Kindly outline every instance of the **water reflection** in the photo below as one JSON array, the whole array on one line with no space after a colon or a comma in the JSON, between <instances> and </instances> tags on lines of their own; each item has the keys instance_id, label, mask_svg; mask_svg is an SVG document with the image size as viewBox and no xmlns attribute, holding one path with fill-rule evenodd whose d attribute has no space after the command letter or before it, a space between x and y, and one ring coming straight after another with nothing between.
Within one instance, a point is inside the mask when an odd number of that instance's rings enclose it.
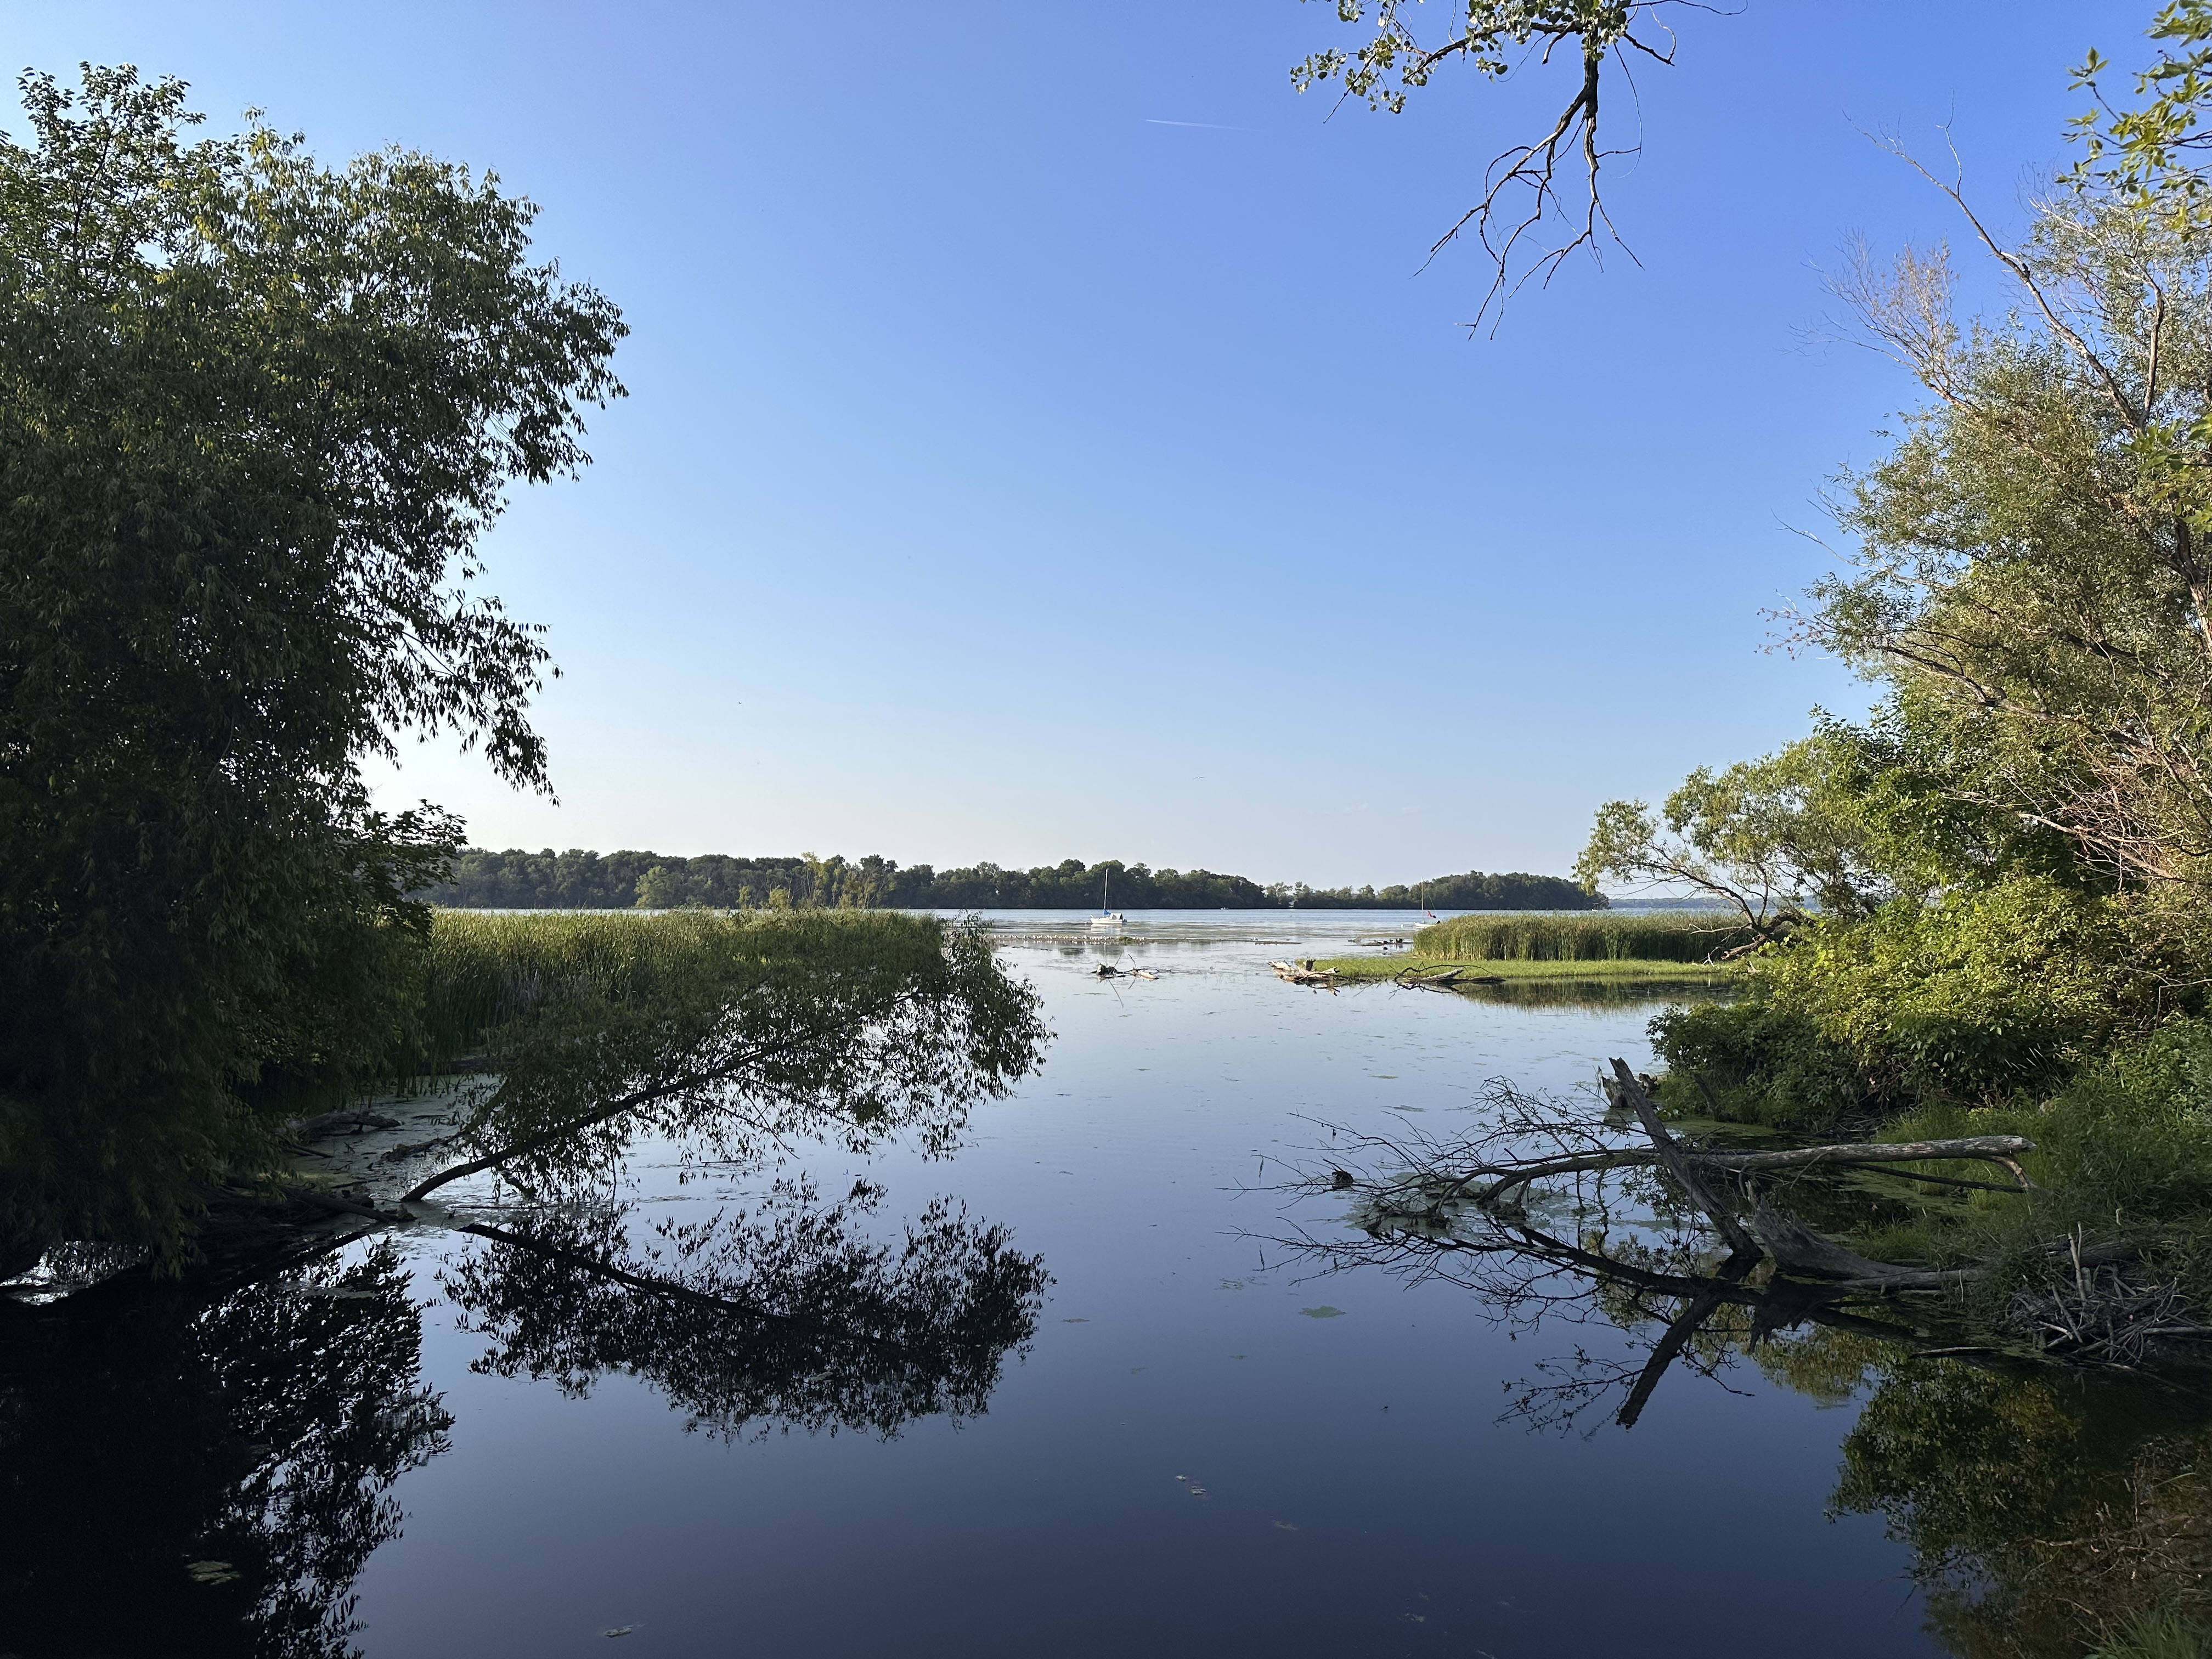
<instances>
[{"instance_id":1,"label":"water reflection","mask_svg":"<svg viewBox=\"0 0 2212 1659\"><path fill-rule=\"evenodd\" d=\"M353 1650L353 1583L371 1553L398 1532L402 1512L391 1488L400 1474L444 1449L450 1419L420 1378L421 1323L403 1267L388 1245L343 1265L322 1262L211 1296L193 1287L121 1283L41 1309L9 1307L0 1358L0 1632L22 1656L166 1654L339 1656Z\"/></svg>"},{"instance_id":2,"label":"water reflection","mask_svg":"<svg viewBox=\"0 0 2212 1659\"><path fill-rule=\"evenodd\" d=\"M357 1652L355 1582L371 1553L402 1531L398 1478L447 1449L453 1419L422 1379L422 1311L399 1253L390 1242L353 1246L343 1259L296 1262L244 1285L122 1280L43 1307L0 1303L0 1649L13 1656L212 1655L331 1659ZM777 1426L891 1436L916 1417L981 1413L1009 1354L1030 1342L1048 1276L1039 1259L1012 1249L1008 1234L940 1200L889 1239L871 1236L883 1194L864 1184L830 1203L802 1182L781 1183L757 1205L691 1223L650 1222L615 1204L470 1226L481 1248L447 1258L437 1276L465 1326L489 1340L478 1371L544 1379L576 1395L611 1370L646 1377L698 1427L726 1437Z\"/></svg>"},{"instance_id":3,"label":"water reflection","mask_svg":"<svg viewBox=\"0 0 2212 1659\"><path fill-rule=\"evenodd\" d=\"M1834 1510L1878 1513L1915 1551L1933 1625L1957 1654L2070 1656L2143 1619L2169 1614L2198 1631L2195 1652L2201 1652L2212 1607L2212 1417L2202 1391L2162 1389L2122 1379L2071 1380L2046 1375L2009 1376L1948 1364L1899 1368L1893 1358L1869 1358L1874 1388L1844 1449ZM1791 1367L1850 1363L1831 1338L1776 1357L1786 1380Z\"/></svg>"},{"instance_id":4,"label":"water reflection","mask_svg":"<svg viewBox=\"0 0 2212 1659\"><path fill-rule=\"evenodd\" d=\"M1902 1306L1787 1278L1713 1248L1709 1237L1669 1209L1668 1189L1645 1174L1494 1214L1460 1206L1420 1219L1354 1205L1350 1234L1303 1229L1269 1238L1328 1272L1372 1272L1464 1286L1486 1316L1522 1335L1555 1321L1596 1327L1589 1340L1552 1350L1511 1392L1502 1420L1585 1436L1636 1427L1666 1379L1694 1378L1727 1389L1743 1366L1824 1406L1862 1405L1845 1441L1829 1514L1875 1514L1911 1551L1933 1636L1965 1659L2079 1659L2087 1653L2164 1655L2167 1648L2115 1645L2147 1627L2179 1633L2173 1656L2201 1655L2212 1644L2212 1401L2197 1376L2175 1384L2121 1371L2070 1372L1967 1341L1942 1304Z\"/></svg>"},{"instance_id":5,"label":"water reflection","mask_svg":"<svg viewBox=\"0 0 2212 1659\"><path fill-rule=\"evenodd\" d=\"M936 1200L893 1243L871 1238L864 1229L879 1208L883 1190L864 1182L827 1206L803 1182L781 1182L756 1209L694 1223L656 1222L639 1242L635 1218L618 1206L538 1218L514 1227L471 1226L489 1248L441 1268L439 1278L467 1329L486 1335L492 1346L471 1369L496 1375L548 1379L578 1397L609 1370L645 1376L689 1416L689 1425L729 1437L751 1428L860 1429L889 1437L915 1417L980 1414L1008 1356L1031 1340L1048 1275L1040 1258L1012 1250L1006 1229L973 1223L960 1205Z\"/></svg>"}]
</instances>

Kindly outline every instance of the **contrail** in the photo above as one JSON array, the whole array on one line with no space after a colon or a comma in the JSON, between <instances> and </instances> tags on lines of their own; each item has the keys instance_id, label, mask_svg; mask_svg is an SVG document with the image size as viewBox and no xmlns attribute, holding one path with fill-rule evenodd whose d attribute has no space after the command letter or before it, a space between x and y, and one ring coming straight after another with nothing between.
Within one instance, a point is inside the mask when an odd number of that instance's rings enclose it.
<instances>
[{"instance_id":1,"label":"contrail","mask_svg":"<svg viewBox=\"0 0 2212 1659\"><path fill-rule=\"evenodd\" d=\"M1164 119L1155 118L1145 118L1145 124L1221 131L1250 132L1257 130L1243 127L1206 123Z\"/></svg>"}]
</instances>

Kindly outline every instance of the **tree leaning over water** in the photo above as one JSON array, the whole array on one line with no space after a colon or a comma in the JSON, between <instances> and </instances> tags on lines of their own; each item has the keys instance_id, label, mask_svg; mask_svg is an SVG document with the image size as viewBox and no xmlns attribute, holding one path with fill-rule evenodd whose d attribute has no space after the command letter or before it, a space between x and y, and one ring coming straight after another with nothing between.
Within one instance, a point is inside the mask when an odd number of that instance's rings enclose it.
<instances>
[{"instance_id":1,"label":"tree leaning over water","mask_svg":"<svg viewBox=\"0 0 2212 1659\"><path fill-rule=\"evenodd\" d=\"M427 915L400 898L434 874L459 827L433 808L390 817L371 810L359 767L404 733L455 733L517 785L547 787L546 753L526 714L548 659L536 633L477 591L477 544L514 483L571 475L585 462L581 410L623 392L607 365L624 325L607 299L528 257L534 206L460 166L393 148L330 169L264 124L231 138L196 138L182 82L87 65L79 90L27 72L28 141L0 140L0 1253L13 1261L60 1237L97 1237L176 1253L193 1209L216 1179L267 1168L282 1120L371 1068L409 1018L409 957Z\"/></svg>"}]
</instances>

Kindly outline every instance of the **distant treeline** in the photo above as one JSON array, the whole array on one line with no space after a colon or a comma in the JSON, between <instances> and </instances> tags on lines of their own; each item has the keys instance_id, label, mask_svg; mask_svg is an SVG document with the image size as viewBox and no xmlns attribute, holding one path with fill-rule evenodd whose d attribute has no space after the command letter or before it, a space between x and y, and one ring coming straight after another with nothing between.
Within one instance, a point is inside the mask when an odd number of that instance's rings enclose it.
<instances>
[{"instance_id":1,"label":"distant treeline","mask_svg":"<svg viewBox=\"0 0 2212 1659\"><path fill-rule=\"evenodd\" d=\"M1183 908L1595 909L1607 903L1562 877L1472 872L1407 886L1316 889L1299 884L1260 884L1240 876L1075 860L1021 872L987 864L940 872L926 864L905 867L874 854L850 863L841 857L740 858L718 854L686 858L640 851L496 852L471 848L454 858L450 881L419 894L434 903L457 908L1086 908L1097 907L1109 871L1111 904L1117 909Z\"/></svg>"}]
</instances>

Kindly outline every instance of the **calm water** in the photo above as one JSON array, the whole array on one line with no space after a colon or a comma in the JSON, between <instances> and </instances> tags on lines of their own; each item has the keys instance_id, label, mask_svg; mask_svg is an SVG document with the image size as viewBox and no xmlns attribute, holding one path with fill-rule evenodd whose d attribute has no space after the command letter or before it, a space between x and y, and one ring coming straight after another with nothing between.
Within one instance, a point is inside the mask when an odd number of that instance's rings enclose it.
<instances>
[{"instance_id":1,"label":"calm water","mask_svg":"<svg viewBox=\"0 0 2212 1659\"><path fill-rule=\"evenodd\" d=\"M1017 943L1008 959L1042 990L1055 1036L1042 1073L979 1116L957 1158L802 1159L824 1203L864 1176L884 1192L860 1226L892 1239L942 1196L1042 1259L1053 1280L1031 1335L996 1372L937 1389L836 1376L836 1357L775 1351L731 1382L724 1358L619 1304L574 1299L534 1307L528 1285L485 1285L485 1242L426 1230L403 1238L396 1261L357 1243L331 1267L175 1311L154 1300L90 1332L51 1319L9 1361L15 1394L0 1653L117 1651L161 1628L177 1652L228 1651L210 1607L258 1619L264 1651L402 1656L715 1654L1698 1656L1768 1644L1805 1657L1941 1653L1897 1516L1834 1501L1866 1389L1854 1374L1802 1392L1736 1362L1717 1381L1670 1374L1632 1431L1597 1413L1547 1429L1510 1412L1526 1385L1644 1351L1607 1324L1501 1327L1466 1289L1316 1268L1258 1241L1286 1227L1267 1161L1401 1115L1445 1132L1480 1114L1487 1078L1569 1091L1609 1054L1645 1064L1650 1005L1529 1008L1372 987L1332 996L1283 986L1264 969L1270 956L1328 953L1406 916L1133 917L1140 942ZM684 1223L757 1204L770 1176L647 1161L629 1172L641 1216ZM1093 967L1127 951L1158 980L1099 981ZM1309 1201L1297 1216L1326 1231L1334 1212ZM1000 923L1034 934L1052 921L1027 914Z\"/></svg>"}]
</instances>

